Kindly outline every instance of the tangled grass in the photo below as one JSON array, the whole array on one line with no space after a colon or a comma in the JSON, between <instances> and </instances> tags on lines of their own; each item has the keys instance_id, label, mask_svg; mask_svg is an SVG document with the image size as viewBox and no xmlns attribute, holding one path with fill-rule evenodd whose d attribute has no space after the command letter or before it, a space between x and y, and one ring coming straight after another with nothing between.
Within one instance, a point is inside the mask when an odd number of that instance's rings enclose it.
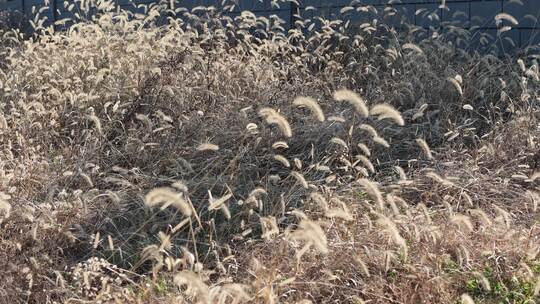
<instances>
[{"instance_id":1,"label":"tangled grass","mask_svg":"<svg viewBox=\"0 0 540 304\"><path fill-rule=\"evenodd\" d=\"M355 25L345 20L301 19L287 32L278 17L263 18L246 11L233 19L215 8L176 9L164 4L147 7L145 15L116 10L112 1L100 1L91 16L80 16L64 31L36 25L32 37L11 30L3 34L0 79L0 260L0 298L2 302L263 303L527 303L538 299L540 272L538 214L538 138L539 75L537 57L532 51L518 58L471 50L456 43L466 41L471 33L458 28L420 40L426 31L410 26L398 31L379 21ZM372 11L374 7L360 6L357 11Z\"/></svg>"}]
</instances>

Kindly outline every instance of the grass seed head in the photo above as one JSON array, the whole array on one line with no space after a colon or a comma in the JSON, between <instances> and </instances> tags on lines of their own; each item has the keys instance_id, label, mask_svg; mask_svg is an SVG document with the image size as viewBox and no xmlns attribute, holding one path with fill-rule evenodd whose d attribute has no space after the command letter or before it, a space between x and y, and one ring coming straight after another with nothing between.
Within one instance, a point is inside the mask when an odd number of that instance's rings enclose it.
<instances>
[{"instance_id":1,"label":"grass seed head","mask_svg":"<svg viewBox=\"0 0 540 304\"><path fill-rule=\"evenodd\" d=\"M388 104L377 104L371 108L370 113L372 115L378 116L378 120L389 119L393 121L400 126L404 126L405 124L404 120L401 115L400 112L395 109L395 108Z\"/></svg>"},{"instance_id":2,"label":"grass seed head","mask_svg":"<svg viewBox=\"0 0 540 304\"><path fill-rule=\"evenodd\" d=\"M432 153L431 150L425 140L420 138L417 138L416 141L417 144L421 149L428 159L433 159Z\"/></svg>"},{"instance_id":3,"label":"grass seed head","mask_svg":"<svg viewBox=\"0 0 540 304\"><path fill-rule=\"evenodd\" d=\"M336 101L345 101L347 102L354 107L355 111L363 117L368 117L369 113L369 111L363 99L357 94L352 91L344 89L334 92L333 96Z\"/></svg>"},{"instance_id":4,"label":"grass seed head","mask_svg":"<svg viewBox=\"0 0 540 304\"><path fill-rule=\"evenodd\" d=\"M195 149L198 151L214 151L214 152L219 150L219 146L218 146L214 144L208 143L203 143L205 144L201 144Z\"/></svg>"},{"instance_id":5,"label":"grass seed head","mask_svg":"<svg viewBox=\"0 0 540 304\"><path fill-rule=\"evenodd\" d=\"M264 108L259 111L259 115L264 118L268 124L275 125L281 130L282 134L286 137L292 137L292 130L288 122L285 118L284 116L283 116L273 109L269 108Z\"/></svg>"},{"instance_id":6,"label":"grass seed head","mask_svg":"<svg viewBox=\"0 0 540 304\"><path fill-rule=\"evenodd\" d=\"M309 109L314 117L320 122L324 122L325 118L324 113L319 105L313 98L307 97L298 97L293 101L293 105L300 107L304 107Z\"/></svg>"},{"instance_id":7,"label":"grass seed head","mask_svg":"<svg viewBox=\"0 0 540 304\"><path fill-rule=\"evenodd\" d=\"M297 182L305 189L309 189L309 186L307 182L302 174L296 171L293 171L289 174L293 177L294 177Z\"/></svg>"},{"instance_id":8,"label":"grass seed head","mask_svg":"<svg viewBox=\"0 0 540 304\"><path fill-rule=\"evenodd\" d=\"M184 215L189 217L192 213L192 209L189 203L184 199L182 194L177 192L172 188L164 187L159 187L161 188L156 188L147 193L145 197L145 204L150 207L154 207L161 204L163 206L171 206L181 211Z\"/></svg>"},{"instance_id":9,"label":"grass seed head","mask_svg":"<svg viewBox=\"0 0 540 304\"><path fill-rule=\"evenodd\" d=\"M288 168L290 167L290 162L282 155L276 154L278 155L274 155L274 159L279 162L284 166Z\"/></svg>"},{"instance_id":10,"label":"grass seed head","mask_svg":"<svg viewBox=\"0 0 540 304\"><path fill-rule=\"evenodd\" d=\"M357 183L363 187L371 198L377 203L380 209L384 209L384 200L382 195L376 183L373 182L367 179L363 178L358 180Z\"/></svg>"},{"instance_id":11,"label":"grass seed head","mask_svg":"<svg viewBox=\"0 0 540 304\"><path fill-rule=\"evenodd\" d=\"M467 294L462 294L460 298L460 303L463 304L475 304L474 299L473 301L472 297Z\"/></svg>"},{"instance_id":12,"label":"grass seed head","mask_svg":"<svg viewBox=\"0 0 540 304\"><path fill-rule=\"evenodd\" d=\"M365 156L369 157L371 156L371 152L369 148L364 144L363 143L359 143L358 145L357 143L357 147L363 152Z\"/></svg>"}]
</instances>

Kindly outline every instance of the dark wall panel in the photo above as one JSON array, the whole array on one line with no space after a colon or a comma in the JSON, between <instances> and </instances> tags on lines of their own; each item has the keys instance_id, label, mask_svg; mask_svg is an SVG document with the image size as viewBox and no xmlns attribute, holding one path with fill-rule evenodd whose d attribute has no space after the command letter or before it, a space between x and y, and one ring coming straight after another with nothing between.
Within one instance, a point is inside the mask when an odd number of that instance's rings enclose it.
<instances>
[{"instance_id":1,"label":"dark wall panel","mask_svg":"<svg viewBox=\"0 0 540 304\"><path fill-rule=\"evenodd\" d=\"M438 30L447 25L461 26L497 37L497 25L494 18L498 13L505 12L515 17L520 23L511 30L500 37L513 39L517 46L524 46L530 43L538 43L540 35L540 0L446 0L446 7L440 8L441 0L300 0L300 14L305 18L312 18L319 16L330 18L338 18L345 17L357 22L365 22L375 18L382 19L384 10L390 6L394 7L396 13L385 17L384 21L399 28L403 21L411 22L423 27ZM237 5L234 11L235 15L242 10L250 10L260 15L266 16L276 14L287 22L290 27L291 5L288 1L280 3L279 8L272 6L271 0L236 0ZM29 14L32 10L32 6L40 7L44 5L45 0L12 0L0 3L0 10L19 10ZM349 5L355 6L372 5L377 9L378 14L350 11L345 16L341 16L340 9ZM212 5L219 6L222 0L182 0L176 5L191 8L202 5ZM51 9L43 13L50 19L70 17L63 7L63 0L56 0L59 12L55 15ZM124 8L133 7L130 0L116 0ZM149 3L154 0L134 0L135 3ZM52 4L55 0L49 0ZM483 36L478 34L474 36Z\"/></svg>"}]
</instances>

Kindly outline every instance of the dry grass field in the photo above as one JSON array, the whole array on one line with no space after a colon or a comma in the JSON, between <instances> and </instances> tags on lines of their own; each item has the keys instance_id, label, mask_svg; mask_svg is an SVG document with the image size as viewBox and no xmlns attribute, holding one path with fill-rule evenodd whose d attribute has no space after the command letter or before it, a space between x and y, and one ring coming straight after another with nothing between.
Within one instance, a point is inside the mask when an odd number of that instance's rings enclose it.
<instances>
[{"instance_id":1,"label":"dry grass field","mask_svg":"<svg viewBox=\"0 0 540 304\"><path fill-rule=\"evenodd\" d=\"M514 303L529 304L540 300L540 126L540 77L537 45L511 56L498 53L496 46L472 44L471 31L455 27L435 34L411 25L399 30L376 21L356 25L346 20L298 20L293 30L284 30L282 21L245 12L233 19L214 8L198 7L191 11L159 5L148 7L145 15L116 10L111 0L90 8L85 0L74 24L62 30L34 23L34 35L4 30L0 44L0 303ZM512 25L512 16L498 15L499 21ZM346 9L373 10L369 5Z\"/></svg>"}]
</instances>

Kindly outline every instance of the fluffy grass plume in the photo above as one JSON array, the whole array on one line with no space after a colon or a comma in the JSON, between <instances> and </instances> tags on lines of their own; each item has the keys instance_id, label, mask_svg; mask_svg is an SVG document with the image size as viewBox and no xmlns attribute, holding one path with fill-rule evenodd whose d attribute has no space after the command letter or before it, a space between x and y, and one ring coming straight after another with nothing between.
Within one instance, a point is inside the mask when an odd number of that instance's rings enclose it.
<instances>
[{"instance_id":1,"label":"fluffy grass plume","mask_svg":"<svg viewBox=\"0 0 540 304\"><path fill-rule=\"evenodd\" d=\"M289 147L287 143L283 141L280 141L276 142L272 144L272 148L277 150L280 149L288 149Z\"/></svg>"},{"instance_id":2,"label":"fluffy grass plume","mask_svg":"<svg viewBox=\"0 0 540 304\"><path fill-rule=\"evenodd\" d=\"M303 219L299 224L296 230L293 231L290 235L290 239L296 241L300 241L305 243L304 247L297 253L297 258L300 259L303 255L309 248L313 247L319 252L325 254L329 252L328 247L328 243L326 235L323 230L319 224L313 221L308 219Z\"/></svg>"},{"instance_id":3,"label":"fluffy grass plume","mask_svg":"<svg viewBox=\"0 0 540 304\"><path fill-rule=\"evenodd\" d=\"M115 247L114 248L114 243L113 239L111 235L109 235L107 236L108 246L110 251L114 251Z\"/></svg>"},{"instance_id":4,"label":"fluffy grass plume","mask_svg":"<svg viewBox=\"0 0 540 304\"><path fill-rule=\"evenodd\" d=\"M264 239L270 240L274 238L275 236L279 234L279 229L277 223L276 218L272 216L267 216L269 217L261 217L260 219L260 223L262 231L262 233L261 237Z\"/></svg>"},{"instance_id":5,"label":"fluffy grass plume","mask_svg":"<svg viewBox=\"0 0 540 304\"><path fill-rule=\"evenodd\" d=\"M401 235L396 225L392 220L385 216L381 215L380 215L378 221L377 219L377 223L380 225L390 238L394 244L400 247L405 255L405 260L408 249L406 242L406 241Z\"/></svg>"},{"instance_id":6,"label":"fluffy grass plume","mask_svg":"<svg viewBox=\"0 0 540 304\"><path fill-rule=\"evenodd\" d=\"M9 127L6 119L4 115L2 114L4 113L0 113L0 131L3 130L8 130Z\"/></svg>"},{"instance_id":7,"label":"fluffy grass plume","mask_svg":"<svg viewBox=\"0 0 540 304\"><path fill-rule=\"evenodd\" d=\"M346 121L346 119L341 116L335 115L333 115L328 117L328 121L332 122L345 123Z\"/></svg>"},{"instance_id":8,"label":"fluffy grass plume","mask_svg":"<svg viewBox=\"0 0 540 304\"><path fill-rule=\"evenodd\" d=\"M219 146L214 144L208 143L200 144L197 148L196 147L197 151L217 151L219 150Z\"/></svg>"},{"instance_id":9,"label":"fluffy grass plume","mask_svg":"<svg viewBox=\"0 0 540 304\"><path fill-rule=\"evenodd\" d=\"M182 271L174 276L174 282L177 286L182 287L186 287L186 294L196 297L199 301L199 303L211 303L211 296L210 289L208 285L204 283L200 276L193 272L189 271Z\"/></svg>"},{"instance_id":10,"label":"fluffy grass plume","mask_svg":"<svg viewBox=\"0 0 540 304\"><path fill-rule=\"evenodd\" d=\"M359 95L352 91L346 89L342 89L335 92L334 92L333 96L335 100L340 101L346 101L354 107L355 111L359 114L364 117L368 117L369 115L369 111L364 101Z\"/></svg>"},{"instance_id":11,"label":"fluffy grass plume","mask_svg":"<svg viewBox=\"0 0 540 304\"><path fill-rule=\"evenodd\" d=\"M283 116L273 109L269 108L264 108L259 111L259 115L264 118L267 123L272 125L272 124L277 126L285 137L292 137L292 130L287 120Z\"/></svg>"},{"instance_id":12,"label":"fluffy grass plume","mask_svg":"<svg viewBox=\"0 0 540 304\"><path fill-rule=\"evenodd\" d=\"M167 206L171 206L177 209L187 216L191 216L192 210L190 204L184 199L182 194L177 192L172 188L166 187L159 187L161 188L156 188L147 193L145 197L145 204L150 207L154 207L161 204L163 209L167 207Z\"/></svg>"},{"instance_id":13,"label":"fluffy grass plume","mask_svg":"<svg viewBox=\"0 0 540 304\"><path fill-rule=\"evenodd\" d=\"M483 290L488 292L491 291L491 286L489 281L482 273L478 272L473 272L474 277L475 276L478 283L482 288Z\"/></svg>"},{"instance_id":14,"label":"fluffy grass plume","mask_svg":"<svg viewBox=\"0 0 540 304\"><path fill-rule=\"evenodd\" d=\"M328 209L325 213L325 216L329 218L339 218L345 221L353 221L354 219L346 203L337 198L333 198L331 201L335 204L336 203L340 206L338 207Z\"/></svg>"},{"instance_id":15,"label":"fluffy grass plume","mask_svg":"<svg viewBox=\"0 0 540 304\"><path fill-rule=\"evenodd\" d=\"M358 180L357 183L363 187L371 198L377 203L380 209L384 209L384 199L376 183L373 182L367 179L363 178Z\"/></svg>"},{"instance_id":16,"label":"fluffy grass plume","mask_svg":"<svg viewBox=\"0 0 540 304\"><path fill-rule=\"evenodd\" d=\"M362 143L358 143L360 144L357 144L357 146L367 157L371 156L371 152L369 148L367 147L368 146Z\"/></svg>"},{"instance_id":17,"label":"fluffy grass plume","mask_svg":"<svg viewBox=\"0 0 540 304\"><path fill-rule=\"evenodd\" d=\"M427 177L440 184L445 186L450 187L454 186L454 184L450 181L447 179L442 177L436 173L432 171L425 173L426 177Z\"/></svg>"},{"instance_id":18,"label":"fluffy grass plume","mask_svg":"<svg viewBox=\"0 0 540 304\"><path fill-rule=\"evenodd\" d=\"M355 256L354 259L355 263L359 266L360 273L363 277L368 278L372 277L371 276L370 272L368 267L360 256Z\"/></svg>"},{"instance_id":19,"label":"fluffy grass plume","mask_svg":"<svg viewBox=\"0 0 540 304\"><path fill-rule=\"evenodd\" d=\"M249 123L246 125L246 129L249 133L253 134L257 134L258 132L258 126L254 123Z\"/></svg>"},{"instance_id":20,"label":"fluffy grass plume","mask_svg":"<svg viewBox=\"0 0 540 304\"><path fill-rule=\"evenodd\" d=\"M474 300L467 294L462 294L460 298L460 304L475 304Z\"/></svg>"},{"instance_id":21,"label":"fluffy grass plume","mask_svg":"<svg viewBox=\"0 0 540 304\"><path fill-rule=\"evenodd\" d=\"M402 49L406 50L410 50L416 52L420 54L424 54L424 53L420 47L415 44L411 43L407 43L402 46Z\"/></svg>"},{"instance_id":22,"label":"fluffy grass plume","mask_svg":"<svg viewBox=\"0 0 540 304\"><path fill-rule=\"evenodd\" d=\"M230 193L228 194L227 194L222 197L215 199L213 199L211 195L209 199L210 203L208 207L208 210L215 210L221 208L232 196L232 194Z\"/></svg>"},{"instance_id":23,"label":"fluffy grass plume","mask_svg":"<svg viewBox=\"0 0 540 304\"><path fill-rule=\"evenodd\" d=\"M450 221L456 225L465 232L471 232L475 229L469 217L465 215L460 214L456 214L450 218Z\"/></svg>"},{"instance_id":24,"label":"fluffy grass plume","mask_svg":"<svg viewBox=\"0 0 540 304\"><path fill-rule=\"evenodd\" d=\"M263 194L267 194L267 191L263 188L259 187L257 188L256 188L249 193L249 197L257 197Z\"/></svg>"},{"instance_id":25,"label":"fluffy grass plume","mask_svg":"<svg viewBox=\"0 0 540 304\"><path fill-rule=\"evenodd\" d=\"M308 189L309 187L308 183L307 182L302 174L296 171L292 171L290 174L291 176L295 178L295 179L303 188Z\"/></svg>"},{"instance_id":26,"label":"fluffy grass plume","mask_svg":"<svg viewBox=\"0 0 540 304\"><path fill-rule=\"evenodd\" d=\"M151 131L152 129L152 123L150 119L147 115L141 113L137 113L139 114L136 114L135 118L143 123L146 128Z\"/></svg>"},{"instance_id":27,"label":"fluffy grass plume","mask_svg":"<svg viewBox=\"0 0 540 304\"><path fill-rule=\"evenodd\" d=\"M325 120L324 112L322 110L320 106L313 98L307 97L298 97L294 99L293 104L294 105L298 107L304 107L309 109L314 117L320 122L324 122Z\"/></svg>"},{"instance_id":28,"label":"fluffy grass plume","mask_svg":"<svg viewBox=\"0 0 540 304\"><path fill-rule=\"evenodd\" d=\"M386 197L386 201L390 207L394 215L399 215L400 213L400 211L396 203L396 201L393 195L391 194L387 194Z\"/></svg>"},{"instance_id":29,"label":"fluffy grass plume","mask_svg":"<svg viewBox=\"0 0 540 304\"><path fill-rule=\"evenodd\" d=\"M337 137L333 137L330 141L330 143L332 143L342 147L345 149L348 149L348 146L346 142L342 139Z\"/></svg>"},{"instance_id":30,"label":"fluffy grass plume","mask_svg":"<svg viewBox=\"0 0 540 304\"><path fill-rule=\"evenodd\" d=\"M400 181L406 181L407 179L406 173L405 172L403 168L399 166L394 166L395 171L398 173Z\"/></svg>"},{"instance_id":31,"label":"fluffy grass plume","mask_svg":"<svg viewBox=\"0 0 540 304\"><path fill-rule=\"evenodd\" d=\"M433 159L433 156L431 150L425 140L421 138L417 138L416 141L417 145L421 148L422 151L428 159Z\"/></svg>"},{"instance_id":32,"label":"fluffy grass plume","mask_svg":"<svg viewBox=\"0 0 540 304\"><path fill-rule=\"evenodd\" d=\"M511 225L511 217L510 213L505 210L497 205L495 204L493 204L493 206L499 217L495 219L498 220L499 218L503 222L507 229L510 229ZM533 212L535 211L533 207Z\"/></svg>"},{"instance_id":33,"label":"fluffy grass plume","mask_svg":"<svg viewBox=\"0 0 540 304\"><path fill-rule=\"evenodd\" d=\"M98 132L100 134L102 134L102 127L100 119L95 115L93 114L89 114L91 115L87 115L88 120L92 121L93 124L95 128Z\"/></svg>"},{"instance_id":34,"label":"fluffy grass plume","mask_svg":"<svg viewBox=\"0 0 540 304\"><path fill-rule=\"evenodd\" d=\"M414 121L424 116L425 112L425 111L428 107L428 104L425 103L421 105L412 117L411 120Z\"/></svg>"},{"instance_id":35,"label":"fluffy grass plume","mask_svg":"<svg viewBox=\"0 0 540 304\"><path fill-rule=\"evenodd\" d=\"M377 137L372 138L373 142L374 142L386 148L389 148L390 146L390 145L387 140L381 137L377 136Z\"/></svg>"},{"instance_id":36,"label":"fluffy grass plume","mask_svg":"<svg viewBox=\"0 0 540 304\"><path fill-rule=\"evenodd\" d=\"M459 94L461 96L463 96L463 91L461 85L458 80L452 77L448 77L447 80L452 84L455 89Z\"/></svg>"},{"instance_id":37,"label":"fluffy grass plume","mask_svg":"<svg viewBox=\"0 0 540 304\"><path fill-rule=\"evenodd\" d=\"M378 120L389 119L393 121L400 126L404 126L405 123L399 111L398 112L395 108L388 104L377 104L371 108L370 113L371 115L378 116Z\"/></svg>"},{"instance_id":38,"label":"fluffy grass plume","mask_svg":"<svg viewBox=\"0 0 540 304\"><path fill-rule=\"evenodd\" d=\"M491 226L492 224L492 222L488 215L482 210L480 209L469 209L468 212L471 216L477 219L481 223L483 227Z\"/></svg>"},{"instance_id":39,"label":"fluffy grass plume","mask_svg":"<svg viewBox=\"0 0 540 304\"><path fill-rule=\"evenodd\" d=\"M273 156L274 159L279 162L284 166L288 168L290 167L290 162L282 155L281 155L278 154Z\"/></svg>"},{"instance_id":40,"label":"fluffy grass plume","mask_svg":"<svg viewBox=\"0 0 540 304\"><path fill-rule=\"evenodd\" d=\"M97 249L101 240L100 236L100 232L98 230L94 235L94 239L92 248L95 249Z\"/></svg>"},{"instance_id":41,"label":"fluffy grass plume","mask_svg":"<svg viewBox=\"0 0 540 304\"><path fill-rule=\"evenodd\" d=\"M317 192L314 192L309 195L310 199L318 205L321 210L326 211L328 210L328 204L324 196Z\"/></svg>"},{"instance_id":42,"label":"fluffy grass plume","mask_svg":"<svg viewBox=\"0 0 540 304\"><path fill-rule=\"evenodd\" d=\"M355 156L371 173L375 173L375 169L372 163L366 156L362 155L357 155Z\"/></svg>"},{"instance_id":43,"label":"fluffy grass plume","mask_svg":"<svg viewBox=\"0 0 540 304\"><path fill-rule=\"evenodd\" d=\"M4 217L0 219L0 224L5 220L9 218L11 214L12 207L10 203L7 201L12 197L2 192L0 192L0 216Z\"/></svg>"},{"instance_id":44,"label":"fluffy grass plume","mask_svg":"<svg viewBox=\"0 0 540 304\"><path fill-rule=\"evenodd\" d=\"M375 128L368 124L361 124L359 127L360 129L365 131L369 133L373 138L378 137L378 133Z\"/></svg>"},{"instance_id":45,"label":"fluffy grass plume","mask_svg":"<svg viewBox=\"0 0 540 304\"><path fill-rule=\"evenodd\" d=\"M507 13L499 13L493 18L497 21L500 22L503 20L504 20L510 23L515 26L519 24L518 20L514 17L511 15Z\"/></svg>"}]
</instances>

